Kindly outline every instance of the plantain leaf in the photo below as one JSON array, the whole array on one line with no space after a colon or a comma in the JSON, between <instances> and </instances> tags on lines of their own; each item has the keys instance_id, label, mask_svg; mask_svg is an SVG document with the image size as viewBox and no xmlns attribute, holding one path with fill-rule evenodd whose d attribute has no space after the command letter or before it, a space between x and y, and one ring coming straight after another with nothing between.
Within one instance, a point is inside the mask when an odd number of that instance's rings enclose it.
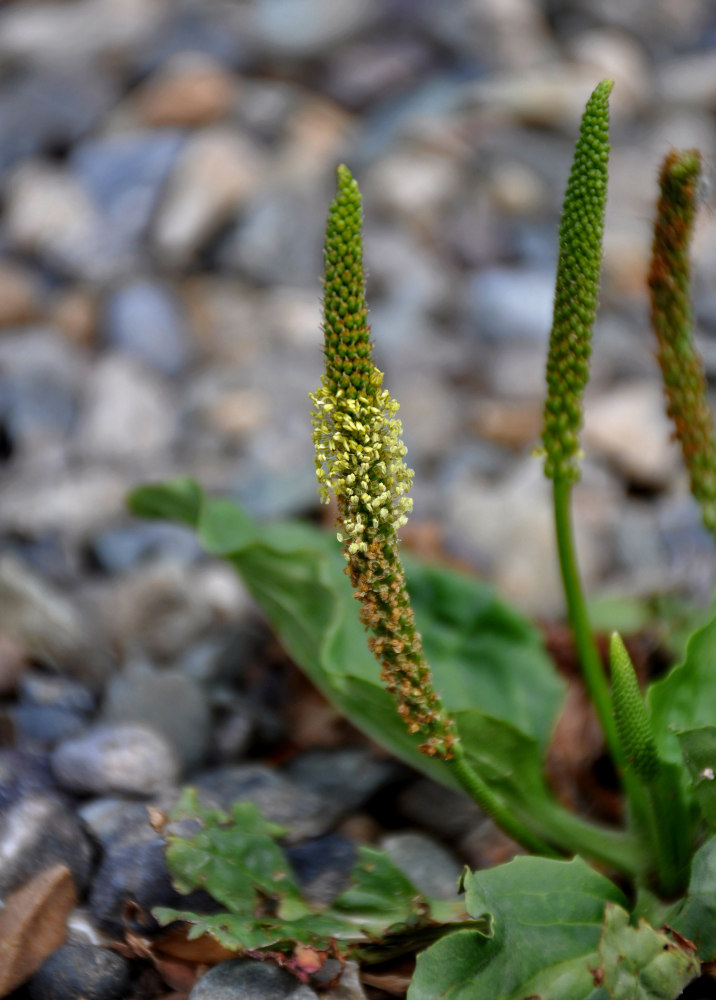
<instances>
[{"instance_id":1,"label":"plantain leaf","mask_svg":"<svg viewBox=\"0 0 716 1000\"><path fill-rule=\"evenodd\" d=\"M599 963L598 951L606 902L626 905L621 890L578 858L568 862L532 857L518 857L506 865L469 874L465 879L467 909L470 916L489 916L493 932L487 936L465 929L446 936L418 957L416 971L408 993L408 1000L521 1000L528 997L548 997L552 1000L606 1000L608 994L595 980L594 971Z\"/></svg>"}]
</instances>

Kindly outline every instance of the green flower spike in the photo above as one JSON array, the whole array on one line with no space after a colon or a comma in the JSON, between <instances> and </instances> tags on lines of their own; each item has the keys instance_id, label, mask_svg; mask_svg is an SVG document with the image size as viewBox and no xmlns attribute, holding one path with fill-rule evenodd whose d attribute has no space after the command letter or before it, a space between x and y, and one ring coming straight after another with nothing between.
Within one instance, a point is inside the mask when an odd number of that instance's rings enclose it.
<instances>
[{"instance_id":1,"label":"green flower spike","mask_svg":"<svg viewBox=\"0 0 716 1000\"><path fill-rule=\"evenodd\" d=\"M689 248L696 209L701 168L700 154L695 149L682 152L673 150L665 157L660 174L660 197L657 208L649 281L651 293L651 319L658 345L657 355L663 378L668 414L675 426L675 436L679 440L690 479L691 491L701 506L704 525L716 534L716 446L712 413L706 401L706 383L702 364L694 346L692 334L693 321L689 294L690 282Z\"/></svg>"},{"instance_id":2,"label":"green flower spike","mask_svg":"<svg viewBox=\"0 0 716 1000\"><path fill-rule=\"evenodd\" d=\"M313 434L321 496L326 503L332 492L337 498L339 534L353 587L361 604L361 619L372 635L369 645L382 666L382 677L410 731L425 738L421 748L428 755L451 758L456 737L454 726L442 709L415 625L398 552L397 530L406 522L412 501L406 496L413 475L403 461L406 449L401 440L401 422L395 417L399 406L382 387L383 374L374 366L365 299L361 233L362 209L359 188L346 166L337 168L338 190L329 212L325 241L324 324L326 369L320 387L314 395Z\"/></svg>"},{"instance_id":3,"label":"green flower spike","mask_svg":"<svg viewBox=\"0 0 716 1000\"><path fill-rule=\"evenodd\" d=\"M611 80L604 80L597 86L589 99L583 116L565 196L559 235L559 252L553 318L547 366L547 397L544 410L543 443L545 455L545 473L549 478L572 482L578 480L579 437L582 421L582 398L588 377L592 329L596 314L601 264L601 248L607 188L609 147L608 138L609 109L608 100L613 84Z\"/></svg>"},{"instance_id":4,"label":"green flower spike","mask_svg":"<svg viewBox=\"0 0 716 1000\"><path fill-rule=\"evenodd\" d=\"M659 760L647 710L642 697L633 664L622 640L618 633L614 632L611 638L610 649L613 707L617 728L627 761L644 781L649 782L657 775Z\"/></svg>"}]
</instances>

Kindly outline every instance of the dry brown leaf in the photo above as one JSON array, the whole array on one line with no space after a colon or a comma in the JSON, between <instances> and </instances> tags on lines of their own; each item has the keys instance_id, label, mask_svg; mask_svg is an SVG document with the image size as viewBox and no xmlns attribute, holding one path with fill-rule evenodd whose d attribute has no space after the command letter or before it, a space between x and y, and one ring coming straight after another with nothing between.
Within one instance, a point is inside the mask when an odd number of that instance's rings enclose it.
<instances>
[{"instance_id":1,"label":"dry brown leaf","mask_svg":"<svg viewBox=\"0 0 716 1000\"><path fill-rule=\"evenodd\" d=\"M48 956L65 942L67 931L67 918L77 903L75 888L71 873L67 866L58 864L36 876L8 897L5 907L0 914L0 997L4 997L30 978Z\"/></svg>"}]
</instances>

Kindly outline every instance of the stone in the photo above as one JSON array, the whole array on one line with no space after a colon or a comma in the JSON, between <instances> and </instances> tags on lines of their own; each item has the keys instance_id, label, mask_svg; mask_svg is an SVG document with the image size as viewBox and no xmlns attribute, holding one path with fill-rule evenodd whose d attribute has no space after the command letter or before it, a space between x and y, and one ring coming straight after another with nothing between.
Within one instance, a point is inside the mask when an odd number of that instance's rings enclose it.
<instances>
[{"instance_id":1,"label":"stone","mask_svg":"<svg viewBox=\"0 0 716 1000\"><path fill-rule=\"evenodd\" d=\"M338 834L330 833L314 839L288 847L286 854L305 898L315 905L328 905L350 884L350 874L357 860L357 852L355 844L345 837Z\"/></svg>"},{"instance_id":2,"label":"stone","mask_svg":"<svg viewBox=\"0 0 716 1000\"><path fill-rule=\"evenodd\" d=\"M50 310L51 321L65 336L71 343L82 347L86 347L95 345L98 325L97 321L98 315L97 305L94 295L84 287L74 287L58 294L52 303Z\"/></svg>"},{"instance_id":3,"label":"stone","mask_svg":"<svg viewBox=\"0 0 716 1000\"><path fill-rule=\"evenodd\" d=\"M239 958L222 962L212 968L200 978L189 994L188 1000L318 1000L317 994L308 986L300 983L291 973L270 962Z\"/></svg>"},{"instance_id":4,"label":"stone","mask_svg":"<svg viewBox=\"0 0 716 1000\"><path fill-rule=\"evenodd\" d=\"M139 120L150 128L173 126L181 128L191 128L210 124L225 117L233 106L235 94L234 80L221 63L202 53L189 51L178 53L166 61L158 72L148 79L135 95Z\"/></svg>"},{"instance_id":5,"label":"stone","mask_svg":"<svg viewBox=\"0 0 716 1000\"><path fill-rule=\"evenodd\" d=\"M338 981L319 993L323 1000L366 1000L366 995L361 982L360 967L356 961L347 960L343 965Z\"/></svg>"},{"instance_id":6,"label":"stone","mask_svg":"<svg viewBox=\"0 0 716 1000\"><path fill-rule=\"evenodd\" d=\"M5 996L32 976L41 965L65 940L67 919L76 902L75 888L70 870L64 865L58 864L42 872L8 897L0 914L0 996Z\"/></svg>"},{"instance_id":7,"label":"stone","mask_svg":"<svg viewBox=\"0 0 716 1000\"><path fill-rule=\"evenodd\" d=\"M1 556L0 561L0 630L24 649L26 653L50 669L61 670L71 677L92 686L102 682L112 666L108 652L92 618L85 607L69 595L60 591L11 556Z\"/></svg>"},{"instance_id":8,"label":"stone","mask_svg":"<svg viewBox=\"0 0 716 1000\"><path fill-rule=\"evenodd\" d=\"M638 380L618 385L585 407L584 438L585 447L593 449L615 466L619 473L633 483L645 487L659 489L667 487L680 467L680 454L678 444L671 439L672 428L665 411L665 403L660 385L654 380Z\"/></svg>"},{"instance_id":9,"label":"stone","mask_svg":"<svg viewBox=\"0 0 716 1000\"><path fill-rule=\"evenodd\" d=\"M293 843L323 834L334 824L341 808L325 797L291 782L266 765L250 763L220 768L201 773L194 778L192 784L197 790L203 805L230 811L233 803L239 801L252 801L259 809L265 818L288 828L286 842Z\"/></svg>"},{"instance_id":10,"label":"stone","mask_svg":"<svg viewBox=\"0 0 716 1000\"><path fill-rule=\"evenodd\" d=\"M392 210L412 219L435 218L437 212L443 212L450 205L461 185L459 166L454 157L419 147L409 147L380 160L372 167L366 179L366 197L372 196L379 206Z\"/></svg>"},{"instance_id":11,"label":"stone","mask_svg":"<svg viewBox=\"0 0 716 1000\"><path fill-rule=\"evenodd\" d=\"M51 707L73 711L88 716L92 714L96 706L96 699L92 692L83 684L68 678L51 675L35 670L26 670L21 678L18 688L19 701L21 705L39 707Z\"/></svg>"},{"instance_id":12,"label":"stone","mask_svg":"<svg viewBox=\"0 0 716 1000\"><path fill-rule=\"evenodd\" d=\"M380 11L357 0L260 0L255 4L254 15L259 44L274 55L305 58L330 52L332 47L363 32L376 22Z\"/></svg>"},{"instance_id":13,"label":"stone","mask_svg":"<svg viewBox=\"0 0 716 1000\"><path fill-rule=\"evenodd\" d=\"M51 706L34 706L12 705L7 710L7 716L12 724L15 742L45 748L52 747L61 741L81 732L86 724L86 716L66 708Z\"/></svg>"},{"instance_id":14,"label":"stone","mask_svg":"<svg viewBox=\"0 0 716 1000\"><path fill-rule=\"evenodd\" d=\"M216 912L218 905L202 890L183 896L174 889L166 864L164 839L156 834L146 818L135 825L128 823L119 834L106 843L102 859L94 877L89 897L89 909L100 928L116 937L124 938L128 928L141 934L155 933L159 926L150 913L154 907L163 906L205 913ZM133 907L128 915L128 903Z\"/></svg>"},{"instance_id":15,"label":"stone","mask_svg":"<svg viewBox=\"0 0 716 1000\"><path fill-rule=\"evenodd\" d=\"M545 269L493 267L483 270L473 275L467 284L466 303L467 315L478 335L490 341L530 341L542 344L546 347L552 322L552 310L554 294L554 273Z\"/></svg>"},{"instance_id":16,"label":"stone","mask_svg":"<svg viewBox=\"0 0 716 1000\"><path fill-rule=\"evenodd\" d=\"M388 855L390 859L411 881L426 896L442 899L456 898L458 892L457 888L463 865L445 848L430 837L420 832L407 831L388 835L381 839L380 846Z\"/></svg>"},{"instance_id":17,"label":"stone","mask_svg":"<svg viewBox=\"0 0 716 1000\"><path fill-rule=\"evenodd\" d=\"M383 787L401 776L403 767L390 758L379 757L369 749L361 747L347 747L328 750L314 749L296 756L286 765L284 772L291 780L342 804L346 812L360 808Z\"/></svg>"},{"instance_id":18,"label":"stone","mask_svg":"<svg viewBox=\"0 0 716 1000\"><path fill-rule=\"evenodd\" d=\"M149 279L139 278L119 287L110 296L105 304L102 326L102 338L107 345L141 361L150 368L169 376L179 374L190 361L190 339L178 303L168 287Z\"/></svg>"},{"instance_id":19,"label":"stone","mask_svg":"<svg viewBox=\"0 0 716 1000\"><path fill-rule=\"evenodd\" d=\"M75 1000L79 996L91 1000L124 1000L130 988L130 966L128 960L110 949L89 944L66 943L44 961L27 986L31 1000Z\"/></svg>"},{"instance_id":20,"label":"stone","mask_svg":"<svg viewBox=\"0 0 716 1000\"><path fill-rule=\"evenodd\" d=\"M112 85L104 74L70 66L57 66L39 71L27 70L4 80L0 102L0 133L3 139L0 155L0 174L22 161L44 154L63 153L93 128L114 97ZM2 27L0 27L0 50L2 46Z\"/></svg>"},{"instance_id":21,"label":"stone","mask_svg":"<svg viewBox=\"0 0 716 1000\"><path fill-rule=\"evenodd\" d=\"M172 561L187 565L194 563L204 552L194 532L184 526L158 521L154 522L141 522L110 528L101 532L91 540L90 546L92 557L100 568L111 574L124 572L149 562Z\"/></svg>"},{"instance_id":22,"label":"stone","mask_svg":"<svg viewBox=\"0 0 716 1000\"><path fill-rule=\"evenodd\" d=\"M111 230L118 244L128 250L140 250L147 236L152 217L157 209L168 179L186 142L182 133L171 129L163 129L155 132L135 131L93 137L79 144L73 149L70 161L73 176L79 181L84 192L89 196L105 227Z\"/></svg>"},{"instance_id":23,"label":"stone","mask_svg":"<svg viewBox=\"0 0 716 1000\"><path fill-rule=\"evenodd\" d=\"M50 794L41 792L29 792L0 811L0 898L20 887L36 875L58 863L66 865L71 871L76 890L81 893L88 884L92 861L91 846L72 810Z\"/></svg>"},{"instance_id":24,"label":"stone","mask_svg":"<svg viewBox=\"0 0 716 1000\"><path fill-rule=\"evenodd\" d=\"M165 737L146 725L123 723L99 724L76 737L63 741L54 751L51 758L52 769L58 783L66 790L81 794L123 794L149 796L174 785L179 777L179 768L175 752Z\"/></svg>"},{"instance_id":25,"label":"stone","mask_svg":"<svg viewBox=\"0 0 716 1000\"><path fill-rule=\"evenodd\" d=\"M208 747L211 718L203 690L197 682L176 669L152 670L146 663L136 662L127 666L121 674L113 678L106 689L103 706L103 716L108 722L144 723L163 735L170 741L186 768L195 767L203 761Z\"/></svg>"},{"instance_id":26,"label":"stone","mask_svg":"<svg viewBox=\"0 0 716 1000\"><path fill-rule=\"evenodd\" d=\"M100 359L81 399L76 438L79 451L88 460L104 459L125 460L133 458L146 462L162 457L168 450L175 436L175 419L169 390L161 378L133 358L110 352Z\"/></svg>"},{"instance_id":27,"label":"stone","mask_svg":"<svg viewBox=\"0 0 716 1000\"><path fill-rule=\"evenodd\" d=\"M220 226L228 222L257 186L265 170L264 158L254 143L241 133L216 126L204 129L189 139L173 172L153 227L153 240L162 261L170 267L185 268Z\"/></svg>"},{"instance_id":28,"label":"stone","mask_svg":"<svg viewBox=\"0 0 716 1000\"><path fill-rule=\"evenodd\" d=\"M0 697L9 695L15 692L28 665L28 662L22 647L17 641L4 634L0 633Z\"/></svg>"},{"instance_id":29,"label":"stone","mask_svg":"<svg viewBox=\"0 0 716 1000\"><path fill-rule=\"evenodd\" d=\"M78 808L77 813L91 837L106 851L113 842L143 829L149 838L150 805L160 802L169 807L169 799L154 800L150 803L130 800L126 798L106 796L88 800Z\"/></svg>"},{"instance_id":30,"label":"stone","mask_svg":"<svg viewBox=\"0 0 716 1000\"><path fill-rule=\"evenodd\" d=\"M41 317L43 309L41 290L35 277L27 270L7 261L0 261L0 328L10 327L32 323Z\"/></svg>"}]
</instances>

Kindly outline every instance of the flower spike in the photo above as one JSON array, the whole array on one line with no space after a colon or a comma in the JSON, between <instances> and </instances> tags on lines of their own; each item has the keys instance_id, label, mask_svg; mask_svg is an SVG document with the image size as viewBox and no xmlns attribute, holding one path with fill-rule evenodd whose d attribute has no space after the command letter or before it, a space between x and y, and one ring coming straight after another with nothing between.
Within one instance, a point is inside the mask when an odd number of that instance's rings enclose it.
<instances>
[{"instance_id":1,"label":"flower spike","mask_svg":"<svg viewBox=\"0 0 716 1000\"><path fill-rule=\"evenodd\" d=\"M694 346L692 333L693 321L689 294L690 282L689 248L696 209L701 168L700 154L695 149L682 152L673 150L665 157L660 174L660 194L655 225L649 281L651 296L651 321L657 340L657 357L662 372L668 415L672 419L688 471L692 493L701 506L704 525L716 534L716 446L713 417L706 399L706 383L702 364Z\"/></svg>"},{"instance_id":2,"label":"flower spike","mask_svg":"<svg viewBox=\"0 0 716 1000\"><path fill-rule=\"evenodd\" d=\"M338 190L329 210L324 253L325 264L323 325L326 368L319 388L313 395L313 436L320 493L325 503L335 493L338 507L338 528L351 581L361 605L361 620L372 635L368 643L382 666L382 679L398 704L398 709L410 732L423 736L422 750L429 755L451 758L456 737L454 726L441 706L415 625L398 552L397 530L405 523L412 504L407 495L413 473L404 463L406 449L401 440L401 422L395 417L399 406L382 387L383 374L374 366L365 299L361 233L362 209L359 188L345 165L337 170Z\"/></svg>"},{"instance_id":3,"label":"flower spike","mask_svg":"<svg viewBox=\"0 0 716 1000\"><path fill-rule=\"evenodd\" d=\"M553 318L546 374L548 390L544 411L543 443L545 456L545 473L548 478L572 483L578 479L579 437L582 421L582 396L588 379L592 329L596 314L602 251L602 239L607 188L609 148L608 137L609 113L608 100L613 84L612 80L604 80L595 88L585 108L564 200L559 239L559 252Z\"/></svg>"}]
</instances>

